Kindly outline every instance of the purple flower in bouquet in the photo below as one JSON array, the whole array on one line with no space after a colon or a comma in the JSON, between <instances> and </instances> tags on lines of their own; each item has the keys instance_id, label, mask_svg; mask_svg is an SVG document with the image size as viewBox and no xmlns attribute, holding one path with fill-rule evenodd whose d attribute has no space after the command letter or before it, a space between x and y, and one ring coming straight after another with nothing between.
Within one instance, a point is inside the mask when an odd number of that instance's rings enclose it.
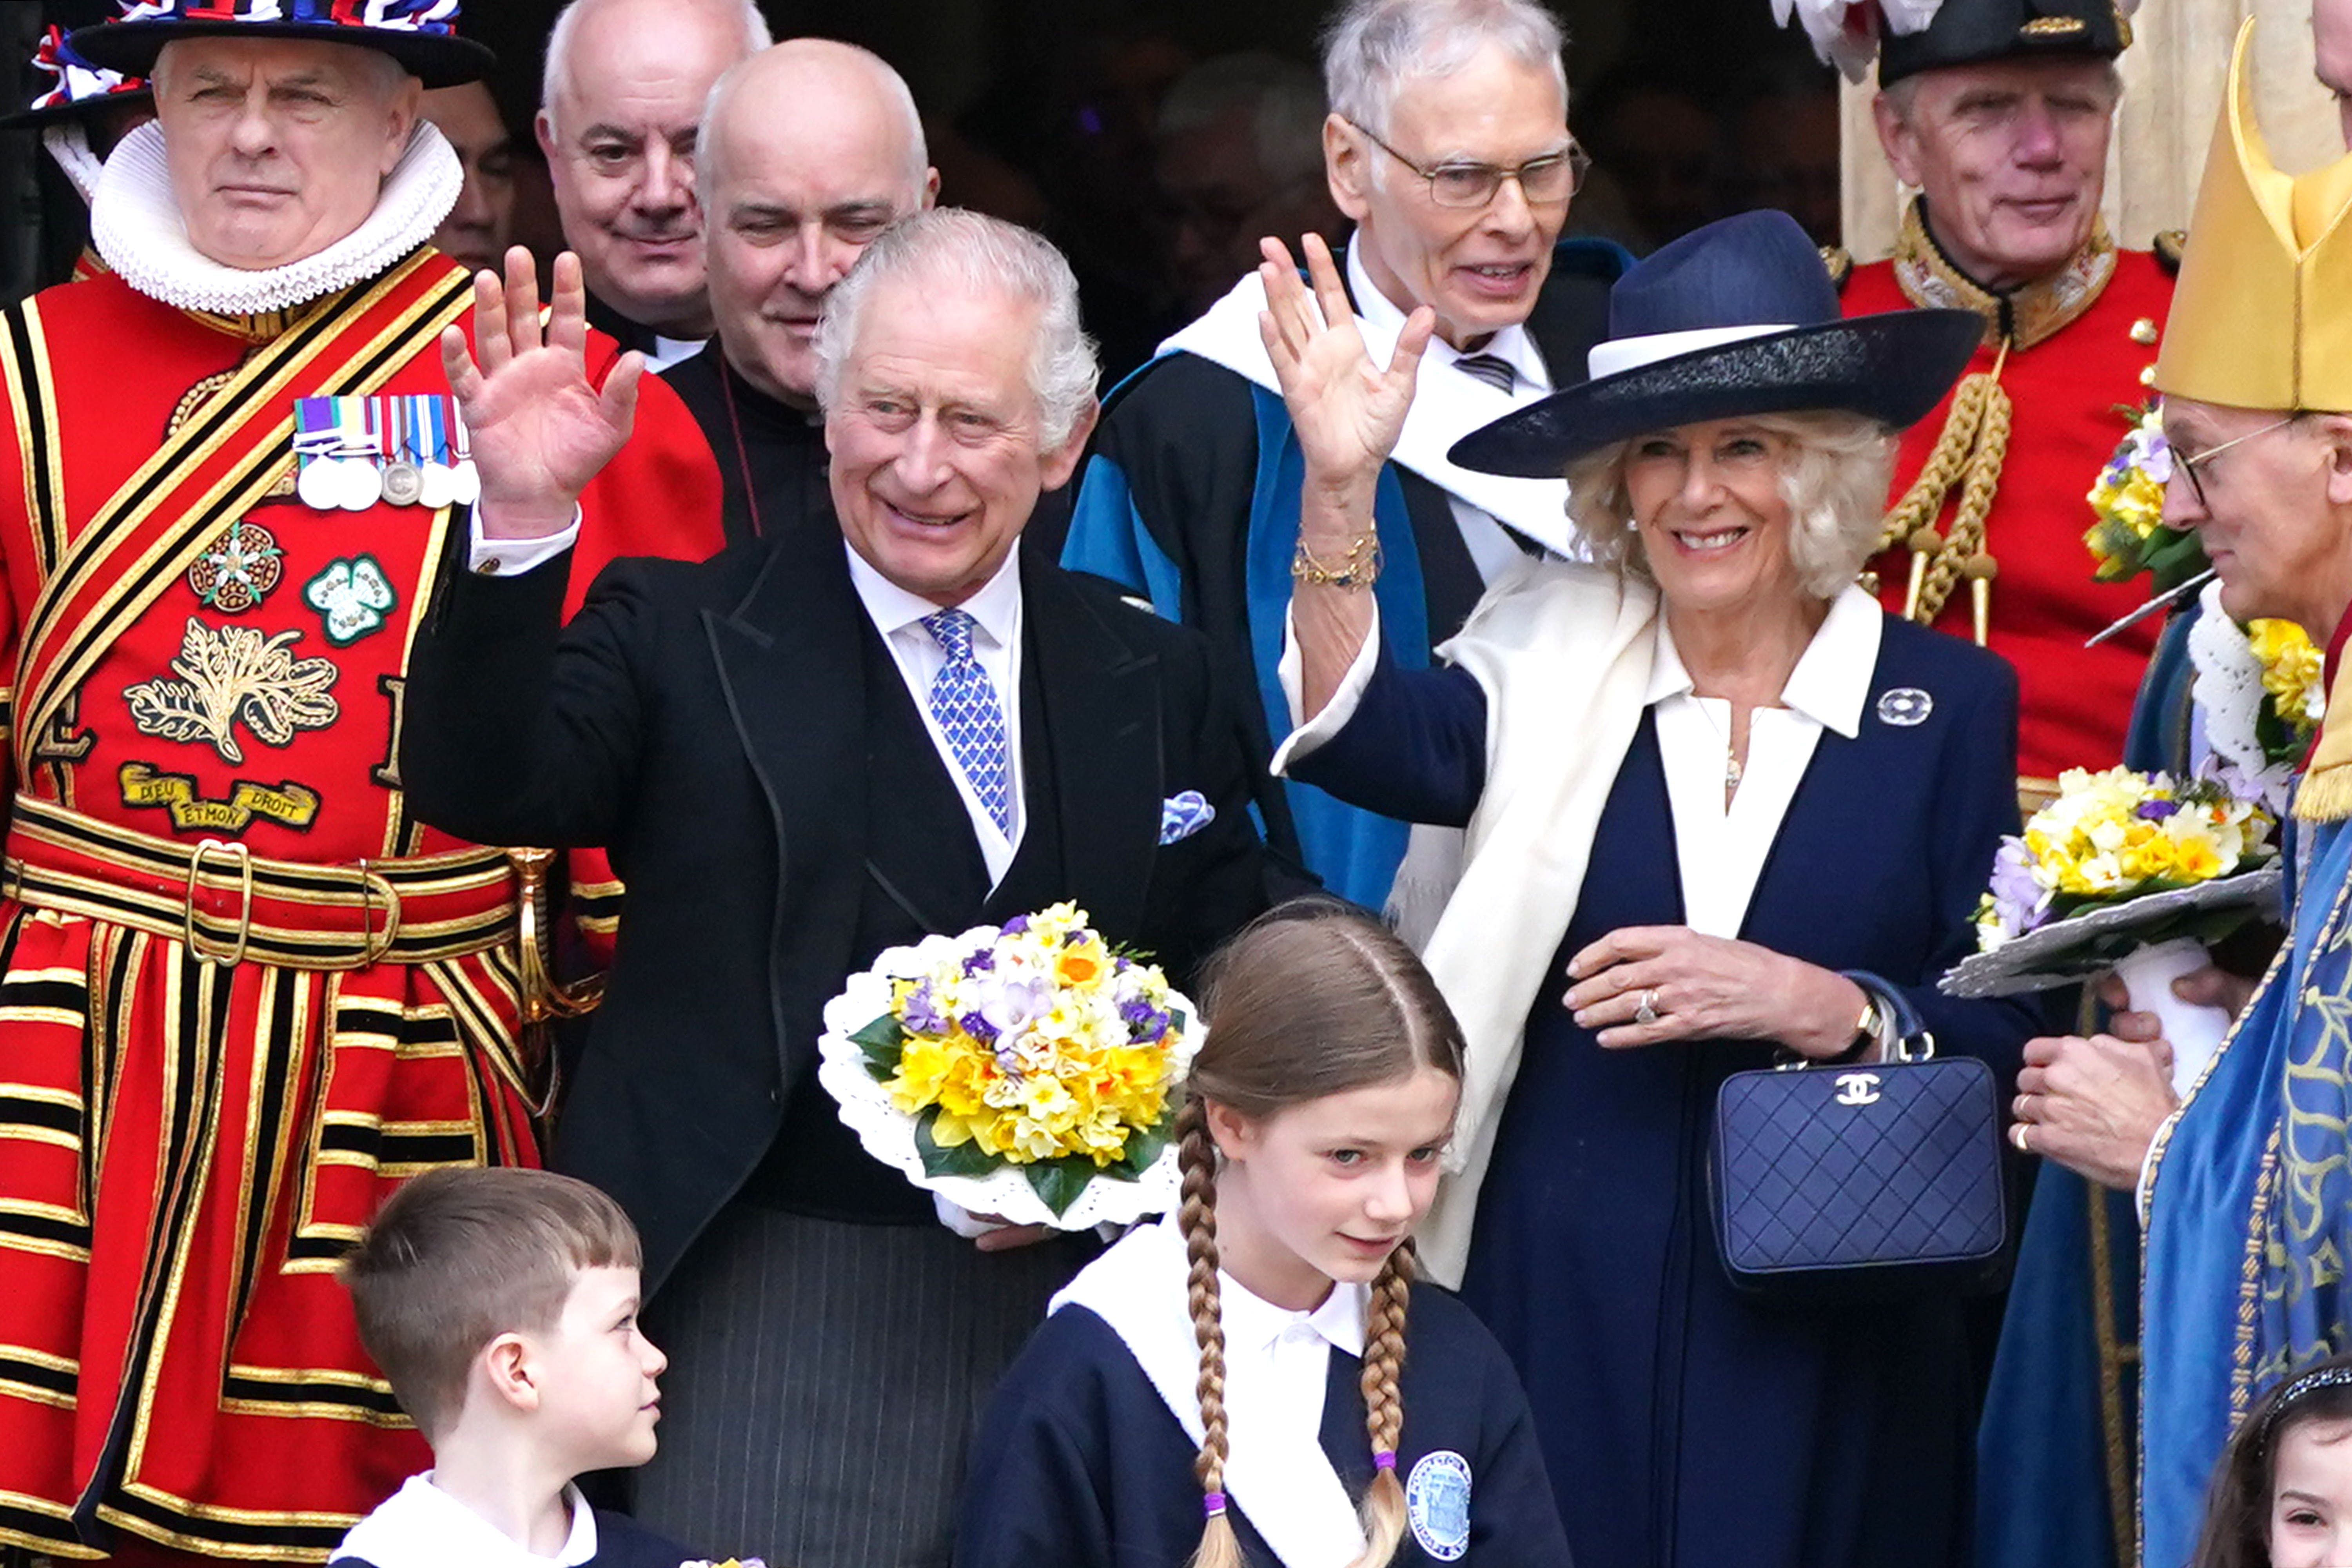
<instances>
[{"instance_id":1,"label":"purple flower in bouquet","mask_svg":"<svg viewBox=\"0 0 2352 1568\"><path fill-rule=\"evenodd\" d=\"M1041 976L1006 981L982 1004L982 1012L992 1027L992 1036L1017 1034L1050 1011L1055 1004L1057 986L1051 980Z\"/></svg>"},{"instance_id":2,"label":"purple flower in bouquet","mask_svg":"<svg viewBox=\"0 0 2352 1568\"><path fill-rule=\"evenodd\" d=\"M2145 820L2162 821L2177 814L2179 808L2178 802L2166 799L2150 799L2140 804L2137 810L2137 816Z\"/></svg>"},{"instance_id":3,"label":"purple flower in bouquet","mask_svg":"<svg viewBox=\"0 0 2352 1568\"><path fill-rule=\"evenodd\" d=\"M1989 915L2004 938L2024 934L2044 922L2048 913L2046 894L2032 872L2031 854L2021 837L2004 837L1997 853L1988 891Z\"/></svg>"},{"instance_id":4,"label":"purple flower in bouquet","mask_svg":"<svg viewBox=\"0 0 2352 1568\"><path fill-rule=\"evenodd\" d=\"M1001 929L1003 935L1018 935L1027 931L1030 922L1029 917L1024 914L1015 916L1006 921Z\"/></svg>"},{"instance_id":5,"label":"purple flower in bouquet","mask_svg":"<svg viewBox=\"0 0 2352 1568\"><path fill-rule=\"evenodd\" d=\"M1154 1007L1147 1001L1139 998L1122 1004L1119 1010L1122 1021L1127 1025L1131 1040L1146 1042L1157 1040L1166 1030L1170 1022L1166 1013Z\"/></svg>"},{"instance_id":6,"label":"purple flower in bouquet","mask_svg":"<svg viewBox=\"0 0 2352 1568\"><path fill-rule=\"evenodd\" d=\"M998 1036L998 1029L981 1010L971 1010L963 1015L959 1022L964 1032L977 1041L992 1046Z\"/></svg>"},{"instance_id":7,"label":"purple flower in bouquet","mask_svg":"<svg viewBox=\"0 0 2352 1568\"><path fill-rule=\"evenodd\" d=\"M945 1020L939 1012L930 982L925 980L909 990L902 1000L902 1025L912 1033L935 1034L945 1032Z\"/></svg>"},{"instance_id":8,"label":"purple flower in bouquet","mask_svg":"<svg viewBox=\"0 0 2352 1568\"><path fill-rule=\"evenodd\" d=\"M967 955L962 962L962 973L967 976L992 971L995 966L995 955L992 950L981 950Z\"/></svg>"}]
</instances>

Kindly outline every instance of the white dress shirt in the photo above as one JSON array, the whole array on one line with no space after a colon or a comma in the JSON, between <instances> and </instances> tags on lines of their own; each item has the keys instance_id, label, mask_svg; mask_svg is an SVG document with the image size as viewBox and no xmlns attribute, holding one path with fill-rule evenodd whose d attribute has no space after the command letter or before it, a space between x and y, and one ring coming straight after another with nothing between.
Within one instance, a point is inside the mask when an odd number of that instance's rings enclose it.
<instances>
[{"instance_id":1,"label":"white dress shirt","mask_svg":"<svg viewBox=\"0 0 2352 1568\"><path fill-rule=\"evenodd\" d=\"M987 867L992 887L1000 882L1016 853L1025 821L1021 715L1023 596L1020 588L1017 549L1011 552L989 583L958 606L973 617L972 653L994 688L1003 714L1008 752L1011 831L1003 831L980 799L930 709L930 687L948 659L944 649L921 621L943 607L892 584L845 542L851 579L865 609L892 655L933 743L963 803Z\"/></svg>"},{"instance_id":2,"label":"white dress shirt","mask_svg":"<svg viewBox=\"0 0 2352 1568\"><path fill-rule=\"evenodd\" d=\"M433 1471L410 1477L397 1492L353 1527L329 1559L355 1557L382 1568L575 1568L595 1557L599 1548L595 1516L575 1486L566 1486L563 1496L572 1519L566 1541L553 1557L535 1554L433 1482Z\"/></svg>"},{"instance_id":3,"label":"white dress shirt","mask_svg":"<svg viewBox=\"0 0 2352 1568\"><path fill-rule=\"evenodd\" d=\"M1840 593L1781 689L1780 707L1753 710L1741 784L1727 805L1725 784L1731 746L1729 701L1696 695L1663 615L1656 625L1647 704L1653 708L1672 815L1686 924L1704 934L1737 939L1759 879L1823 729L1854 739L1874 676L1884 622L1877 601L1851 585ZM1318 749L1351 719L1378 661L1379 616L1376 602L1368 638L1330 700L1311 721L1301 722L1301 657L1288 616L1278 675L1289 706L1294 731L1277 748L1271 767L1278 776L1291 761Z\"/></svg>"},{"instance_id":4,"label":"white dress shirt","mask_svg":"<svg viewBox=\"0 0 2352 1568\"><path fill-rule=\"evenodd\" d=\"M1526 557L1510 533L1488 513L1453 495L1448 498L1456 524L1483 583L1490 585L1502 573ZM1510 396L1513 406L1525 406L1552 391L1551 378L1535 342L1522 324L1499 329L1483 346L1469 353L1496 357L1512 365L1517 378ZM1366 322L1381 324L1389 333L1401 331L1407 316L1372 281L1352 240L1347 253L1348 280L1358 313ZM1491 395L1491 389L1454 367L1465 353L1433 335L1422 362L1414 396L1445 396L1450 383L1462 382Z\"/></svg>"}]
</instances>

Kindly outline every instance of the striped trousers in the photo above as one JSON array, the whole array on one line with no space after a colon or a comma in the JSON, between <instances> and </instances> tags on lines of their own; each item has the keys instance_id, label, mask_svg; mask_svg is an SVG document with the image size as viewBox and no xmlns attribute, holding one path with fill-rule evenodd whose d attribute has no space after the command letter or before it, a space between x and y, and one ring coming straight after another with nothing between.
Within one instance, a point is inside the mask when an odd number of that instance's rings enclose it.
<instances>
[{"instance_id":1,"label":"striped trousers","mask_svg":"<svg viewBox=\"0 0 2352 1568\"><path fill-rule=\"evenodd\" d=\"M1091 1237L1066 1237L1005 1253L985 1254L940 1226L849 1225L734 1204L714 1222L646 1311L646 1332L668 1355L657 1456L636 1478L637 1516L710 1558L762 1556L772 1568L949 1568L960 1487L974 1427L994 1384L1045 1315L1049 1300L1097 1248Z\"/></svg>"}]
</instances>

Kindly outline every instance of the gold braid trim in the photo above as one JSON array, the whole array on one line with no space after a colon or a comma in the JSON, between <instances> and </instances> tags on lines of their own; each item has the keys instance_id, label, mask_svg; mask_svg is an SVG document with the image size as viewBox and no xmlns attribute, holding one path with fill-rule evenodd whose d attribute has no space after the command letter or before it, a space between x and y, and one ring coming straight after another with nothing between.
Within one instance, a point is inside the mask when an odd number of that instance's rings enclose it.
<instances>
[{"instance_id":1,"label":"gold braid trim","mask_svg":"<svg viewBox=\"0 0 2352 1568\"><path fill-rule=\"evenodd\" d=\"M1983 608L1997 565L1984 547L1987 524L2005 460L2013 409L2011 399L1998 382L2006 362L2006 349L1990 371L1969 375L1957 390L1947 422L1917 479L1885 518L1879 544L1881 551L1906 544L1913 552L1911 583L1903 615L1921 626L1933 626L1962 577L1980 585L1978 637L1983 641ZM1939 535L1934 523L1955 487L1960 494L1949 531Z\"/></svg>"},{"instance_id":2,"label":"gold braid trim","mask_svg":"<svg viewBox=\"0 0 2352 1568\"><path fill-rule=\"evenodd\" d=\"M2352 767L2338 766L2314 770L2302 780L2295 792L2292 814L2300 820L2317 823L2337 822L2352 817Z\"/></svg>"}]
</instances>

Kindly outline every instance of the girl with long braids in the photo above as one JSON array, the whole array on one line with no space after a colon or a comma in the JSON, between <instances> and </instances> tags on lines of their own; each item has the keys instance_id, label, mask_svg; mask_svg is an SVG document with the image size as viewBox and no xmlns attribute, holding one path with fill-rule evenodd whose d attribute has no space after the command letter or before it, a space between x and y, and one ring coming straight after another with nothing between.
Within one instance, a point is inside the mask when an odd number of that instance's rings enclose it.
<instances>
[{"instance_id":1,"label":"girl with long braids","mask_svg":"<svg viewBox=\"0 0 2352 1568\"><path fill-rule=\"evenodd\" d=\"M1566 1568L1570 1559L1522 1393L1505 1355L1452 1295L1415 1283L1411 1229L1432 1201L1459 1097L1463 1047L1459 1028L1422 964L1388 930L1349 907L1318 900L1280 908L1238 935L1210 966L1201 995L1210 1028L1186 1083L1179 1121L1183 1198L1178 1214L1131 1232L1073 1280L993 1397L967 1480L956 1568L1389 1568L1467 1562L1474 1568Z\"/></svg>"}]
</instances>

